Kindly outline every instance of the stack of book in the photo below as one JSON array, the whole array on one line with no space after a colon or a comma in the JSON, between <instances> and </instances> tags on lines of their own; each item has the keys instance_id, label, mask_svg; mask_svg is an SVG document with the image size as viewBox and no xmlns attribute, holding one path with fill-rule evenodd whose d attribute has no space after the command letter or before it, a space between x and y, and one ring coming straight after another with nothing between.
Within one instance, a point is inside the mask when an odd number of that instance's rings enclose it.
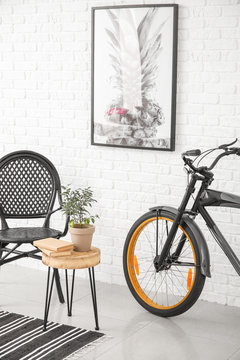
<instances>
[{"instance_id":1,"label":"stack of book","mask_svg":"<svg viewBox=\"0 0 240 360\"><path fill-rule=\"evenodd\" d=\"M37 240L33 242L33 245L39 248L42 252L48 256L55 257L64 256L68 256L72 254L74 248L73 244L66 241L53 238L46 238L41 240Z\"/></svg>"}]
</instances>

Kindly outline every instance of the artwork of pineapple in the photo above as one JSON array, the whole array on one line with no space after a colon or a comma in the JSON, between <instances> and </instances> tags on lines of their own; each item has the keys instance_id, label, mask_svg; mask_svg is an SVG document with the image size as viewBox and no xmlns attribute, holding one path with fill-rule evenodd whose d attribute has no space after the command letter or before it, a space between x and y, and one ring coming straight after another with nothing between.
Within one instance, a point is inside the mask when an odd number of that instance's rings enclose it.
<instances>
[{"instance_id":1,"label":"artwork of pineapple","mask_svg":"<svg viewBox=\"0 0 240 360\"><path fill-rule=\"evenodd\" d=\"M104 122L95 122L95 133L99 136L104 136L107 144L132 146L141 147L148 147L169 148L170 139L165 137L161 137L161 127L165 121L164 112L156 99L156 81L159 69L162 46L162 36L161 31L165 23L160 23L158 27L153 33L151 26L157 15L159 10L157 7L151 7L146 13L138 24L136 24L136 18L130 8L121 9L107 10L111 25L104 28L107 35L112 70L108 80L112 87L112 99L107 105L104 116Z\"/></svg>"}]
</instances>

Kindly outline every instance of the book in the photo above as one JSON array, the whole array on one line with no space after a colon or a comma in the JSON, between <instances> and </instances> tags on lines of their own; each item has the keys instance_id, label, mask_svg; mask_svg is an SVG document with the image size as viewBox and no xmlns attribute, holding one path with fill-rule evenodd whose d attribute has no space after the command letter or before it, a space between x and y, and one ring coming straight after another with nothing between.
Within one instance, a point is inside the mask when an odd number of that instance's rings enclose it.
<instances>
[{"instance_id":1,"label":"book","mask_svg":"<svg viewBox=\"0 0 240 360\"><path fill-rule=\"evenodd\" d=\"M69 251L73 250L74 246L72 243L66 241L53 238L45 238L45 239L33 241L33 245L40 248L57 252L65 251Z\"/></svg>"},{"instance_id":2,"label":"book","mask_svg":"<svg viewBox=\"0 0 240 360\"><path fill-rule=\"evenodd\" d=\"M38 246L38 247L42 252L48 256L54 257L67 256L71 255L72 253L72 251L71 250L67 251L58 251L58 252L50 250L45 249Z\"/></svg>"}]
</instances>

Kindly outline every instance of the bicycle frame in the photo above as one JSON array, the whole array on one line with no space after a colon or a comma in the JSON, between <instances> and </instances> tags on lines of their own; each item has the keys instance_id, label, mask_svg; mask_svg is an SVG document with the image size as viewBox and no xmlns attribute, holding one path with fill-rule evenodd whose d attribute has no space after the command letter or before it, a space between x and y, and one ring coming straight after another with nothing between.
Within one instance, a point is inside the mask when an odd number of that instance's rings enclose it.
<instances>
[{"instance_id":1,"label":"bicycle frame","mask_svg":"<svg viewBox=\"0 0 240 360\"><path fill-rule=\"evenodd\" d=\"M156 265L160 271L164 263L164 261L168 255L179 225L181 225L181 220L184 214L188 214L194 218L199 214L200 214L205 221L211 233L220 247L228 258L238 275L240 276L240 261L217 226L205 207L210 206L228 207L235 208L240 208L240 196L232 194L208 189L209 181L201 176L193 174L190 182L187 187L185 194L177 212L176 217L171 227L165 244L160 255L156 254L155 267ZM198 192L191 210L186 210L186 207L191 196L194 191L197 180L201 180L202 184ZM183 236L180 240L176 250L173 255L174 259L178 259L185 241Z\"/></svg>"}]
</instances>

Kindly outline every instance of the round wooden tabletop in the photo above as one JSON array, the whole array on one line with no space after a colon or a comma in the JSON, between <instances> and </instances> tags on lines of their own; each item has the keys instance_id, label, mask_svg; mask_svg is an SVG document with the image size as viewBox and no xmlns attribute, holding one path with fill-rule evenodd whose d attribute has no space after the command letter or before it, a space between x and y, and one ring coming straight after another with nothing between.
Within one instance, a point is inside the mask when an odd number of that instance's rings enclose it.
<instances>
[{"instance_id":1,"label":"round wooden tabletop","mask_svg":"<svg viewBox=\"0 0 240 360\"><path fill-rule=\"evenodd\" d=\"M54 268L61 269L77 269L94 267L100 263L100 249L95 247L91 247L91 250L87 252L79 252L73 251L71 255L65 256L53 257L45 255L47 254L42 253L42 263L47 266Z\"/></svg>"}]
</instances>

